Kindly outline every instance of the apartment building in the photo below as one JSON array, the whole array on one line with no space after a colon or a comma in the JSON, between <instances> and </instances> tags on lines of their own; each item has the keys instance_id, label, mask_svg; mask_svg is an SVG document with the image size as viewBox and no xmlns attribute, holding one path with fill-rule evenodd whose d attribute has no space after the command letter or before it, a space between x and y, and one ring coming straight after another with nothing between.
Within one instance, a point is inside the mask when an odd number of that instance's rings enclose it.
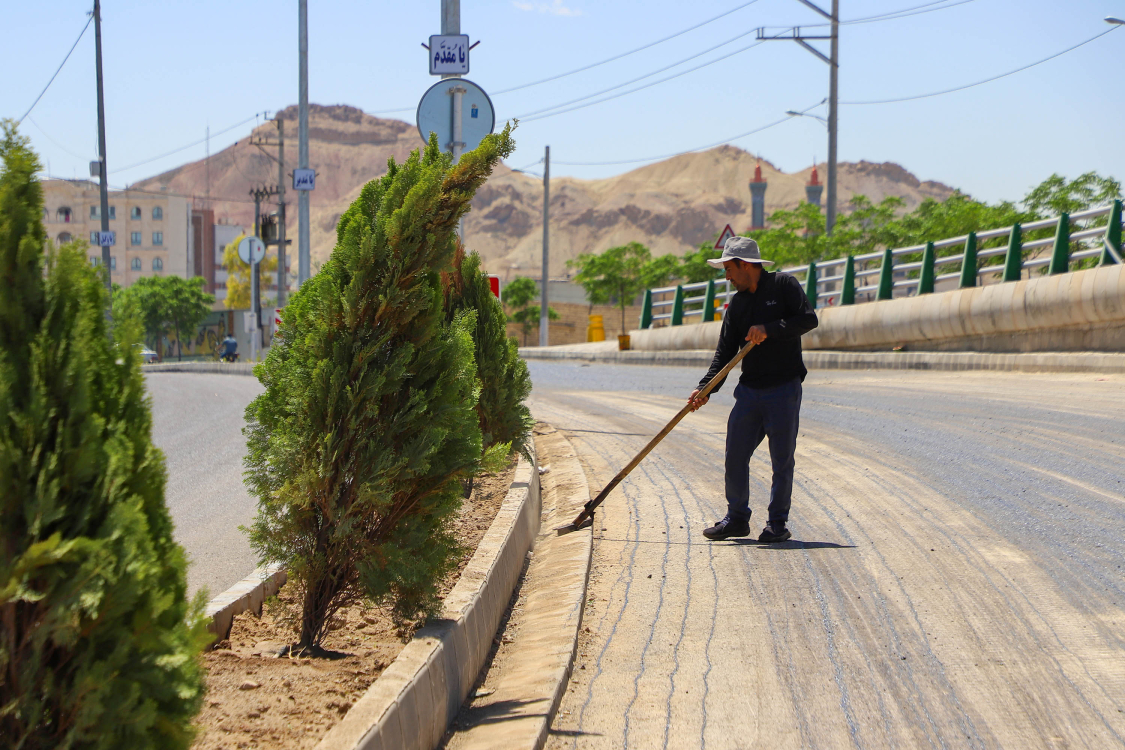
<instances>
[{"instance_id":1,"label":"apartment building","mask_svg":"<svg viewBox=\"0 0 1125 750\"><path fill-rule=\"evenodd\" d=\"M116 244L111 249L110 280L125 288L141 277L156 275L175 275L187 278L196 275L192 250L192 218L191 201L187 198L157 193L126 190L109 192L109 228L116 233ZM42 181L44 200L43 223L51 240L59 244L81 239L89 243L88 256L92 264L100 264L102 259L96 235L101 228L99 184L88 180L66 180L52 179Z\"/></svg>"}]
</instances>

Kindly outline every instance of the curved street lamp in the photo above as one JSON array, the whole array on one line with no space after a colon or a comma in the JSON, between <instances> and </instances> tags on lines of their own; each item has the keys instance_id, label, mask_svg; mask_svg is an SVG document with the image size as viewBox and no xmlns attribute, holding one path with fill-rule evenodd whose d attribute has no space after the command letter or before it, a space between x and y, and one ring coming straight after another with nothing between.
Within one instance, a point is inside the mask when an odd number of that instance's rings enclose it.
<instances>
[{"instance_id":1,"label":"curved street lamp","mask_svg":"<svg viewBox=\"0 0 1125 750\"><path fill-rule=\"evenodd\" d=\"M790 110L785 112L785 114L791 117L809 117L821 121L826 126L829 124L826 118L814 114Z\"/></svg>"}]
</instances>

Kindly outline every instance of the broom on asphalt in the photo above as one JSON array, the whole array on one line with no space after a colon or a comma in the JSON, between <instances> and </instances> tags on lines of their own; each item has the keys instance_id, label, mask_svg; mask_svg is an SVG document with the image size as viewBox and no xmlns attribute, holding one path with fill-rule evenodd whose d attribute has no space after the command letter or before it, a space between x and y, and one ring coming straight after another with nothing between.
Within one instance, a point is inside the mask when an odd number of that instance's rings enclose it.
<instances>
[{"instance_id":1,"label":"broom on asphalt","mask_svg":"<svg viewBox=\"0 0 1125 750\"><path fill-rule=\"evenodd\" d=\"M601 491L595 498L586 502L583 509L572 522L555 528L556 532L560 535L573 532L592 524L594 511L606 498L609 494L675 427L691 410L691 402L688 402L663 428ZM710 393L746 355L753 347L754 343L748 343L704 387L697 398L706 398Z\"/></svg>"}]
</instances>

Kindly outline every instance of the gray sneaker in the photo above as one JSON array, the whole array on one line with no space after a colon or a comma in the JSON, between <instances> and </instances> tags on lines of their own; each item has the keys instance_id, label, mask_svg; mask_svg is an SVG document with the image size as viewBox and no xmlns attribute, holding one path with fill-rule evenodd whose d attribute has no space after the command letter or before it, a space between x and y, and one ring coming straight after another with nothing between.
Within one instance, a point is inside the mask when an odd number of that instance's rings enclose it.
<instances>
[{"instance_id":1,"label":"gray sneaker","mask_svg":"<svg viewBox=\"0 0 1125 750\"><path fill-rule=\"evenodd\" d=\"M732 519L728 515L711 527L704 529L703 533L706 538L713 540L721 540L733 537L745 537L750 534L749 521Z\"/></svg>"},{"instance_id":2,"label":"gray sneaker","mask_svg":"<svg viewBox=\"0 0 1125 750\"><path fill-rule=\"evenodd\" d=\"M765 527L757 540L761 543L776 543L783 542L791 538L791 532L782 524L769 523Z\"/></svg>"}]
</instances>

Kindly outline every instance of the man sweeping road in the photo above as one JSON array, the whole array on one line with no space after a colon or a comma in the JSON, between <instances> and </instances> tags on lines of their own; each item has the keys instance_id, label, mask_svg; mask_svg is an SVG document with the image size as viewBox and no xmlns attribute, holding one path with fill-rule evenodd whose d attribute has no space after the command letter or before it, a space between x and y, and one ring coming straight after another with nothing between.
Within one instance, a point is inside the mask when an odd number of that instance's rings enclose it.
<instances>
[{"instance_id":1,"label":"man sweeping road","mask_svg":"<svg viewBox=\"0 0 1125 750\"><path fill-rule=\"evenodd\" d=\"M706 261L715 268L725 268L725 277L738 291L730 302L723 321L719 341L710 369L688 399L692 412L706 404L709 397L698 397L704 386L737 354L745 341L756 345L741 361L742 373L734 392L735 404L728 419L725 458L725 493L729 511L723 519L702 532L708 539L717 540L750 535L749 460L761 441L768 436L773 475L767 522L757 541L765 543L782 542L792 537L787 525L791 501L794 467L794 456L802 395L802 383L807 373L801 354L800 336L818 326L818 319L797 279L786 273L764 271L763 264L773 262L761 258L757 243L748 237L732 237L726 241L721 258Z\"/></svg>"}]
</instances>

